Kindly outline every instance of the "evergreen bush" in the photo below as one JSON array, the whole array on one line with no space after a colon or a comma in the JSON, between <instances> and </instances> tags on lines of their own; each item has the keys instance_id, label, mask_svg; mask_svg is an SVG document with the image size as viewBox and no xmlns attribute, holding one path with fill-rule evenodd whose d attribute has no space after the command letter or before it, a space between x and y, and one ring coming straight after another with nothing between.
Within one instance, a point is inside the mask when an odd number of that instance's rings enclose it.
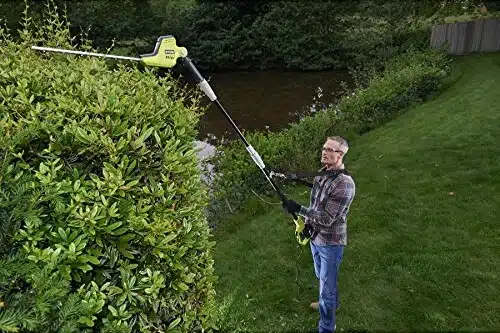
<instances>
[{"instance_id":1,"label":"evergreen bush","mask_svg":"<svg viewBox=\"0 0 500 333\"><path fill-rule=\"evenodd\" d=\"M102 59L55 54L43 54L31 49L31 45L40 44L51 47L74 49L67 21L50 5L44 23L37 24L26 14L19 40L14 41L4 27L0 31L0 249L1 264L13 261L16 265L0 265L0 319L1 329L52 332L72 331L105 332L188 332L207 331L213 326L214 282L212 251L213 244L204 212L208 198L200 177L194 141L200 113L197 106L169 75L159 78L153 70L116 64L112 70ZM13 271L15 266L24 268L21 273ZM89 49L88 42L79 49Z\"/></svg>"}]
</instances>

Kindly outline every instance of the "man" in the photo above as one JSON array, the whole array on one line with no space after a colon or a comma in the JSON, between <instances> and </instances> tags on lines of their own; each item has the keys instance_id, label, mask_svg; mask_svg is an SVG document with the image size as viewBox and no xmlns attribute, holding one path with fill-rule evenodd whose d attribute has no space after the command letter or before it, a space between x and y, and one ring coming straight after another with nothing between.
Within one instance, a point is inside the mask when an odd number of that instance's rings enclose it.
<instances>
[{"instance_id":1,"label":"man","mask_svg":"<svg viewBox=\"0 0 500 333\"><path fill-rule=\"evenodd\" d=\"M321 170L339 171L338 176L328 175L315 177L310 199L310 207L303 207L291 199L283 207L290 213L297 213L305 217L305 224L309 224L319 233L310 243L314 264L315 273L319 281L319 302L310 305L320 311L320 318L318 326L320 333L332 333L335 329L335 312L339 305L337 293L337 277L339 268L343 255L343 250L347 240L346 218L352 201L355 195L355 183L351 176L346 172L343 161L343 157L348 151L348 143L344 138L336 136L327 138L322 150L321 162L324 166Z\"/></svg>"}]
</instances>

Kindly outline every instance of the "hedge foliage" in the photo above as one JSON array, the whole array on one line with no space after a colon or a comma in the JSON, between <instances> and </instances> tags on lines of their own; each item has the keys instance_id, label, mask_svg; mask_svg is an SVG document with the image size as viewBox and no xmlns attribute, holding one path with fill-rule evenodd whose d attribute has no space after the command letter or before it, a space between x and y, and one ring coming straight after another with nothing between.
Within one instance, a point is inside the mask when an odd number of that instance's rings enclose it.
<instances>
[{"instance_id":1,"label":"hedge foliage","mask_svg":"<svg viewBox=\"0 0 500 333\"><path fill-rule=\"evenodd\" d=\"M3 27L0 31L0 250L0 276L9 278L9 283L0 280L0 329L10 326L12 330L23 328L27 331L46 332L76 331L89 332L188 332L207 331L213 325L214 285L212 250L213 246L204 212L208 197L201 181L194 144L199 114L195 96L187 96L169 76L158 78L152 70L116 64L112 70L102 59L40 53L30 49L31 45L40 44L51 47L73 48L67 22L50 5L45 22L37 26L27 14L20 41L14 41ZM44 281L57 281L48 286Z\"/></svg>"},{"instance_id":2,"label":"hedge foliage","mask_svg":"<svg viewBox=\"0 0 500 333\"><path fill-rule=\"evenodd\" d=\"M270 170L281 172L315 170L319 168L320 148L327 136L343 135L349 140L381 125L390 120L411 106L422 102L431 98L440 91L443 80L451 71L451 59L443 53L435 51L424 51L416 53L411 52L391 59L384 63L385 69L379 74L371 76L366 86L360 86L342 97L336 105L303 118L281 132L273 133L254 132L246 134L247 139L259 153ZM211 209L215 221L227 208L227 202L232 207L241 207L251 190L267 192L271 190L244 148L240 141L231 141L219 147L216 155L213 159L215 174L213 183L214 193Z\"/></svg>"}]
</instances>

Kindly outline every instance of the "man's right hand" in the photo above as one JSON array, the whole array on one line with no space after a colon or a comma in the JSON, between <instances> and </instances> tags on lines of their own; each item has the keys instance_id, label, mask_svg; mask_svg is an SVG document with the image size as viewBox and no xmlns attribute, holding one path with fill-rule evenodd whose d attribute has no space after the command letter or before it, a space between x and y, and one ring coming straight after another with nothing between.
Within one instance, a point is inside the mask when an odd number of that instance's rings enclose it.
<instances>
[{"instance_id":1,"label":"man's right hand","mask_svg":"<svg viewBox=\"0 0 500 333\"><path fill-rule=\"evenodd\" d=\"M300 212L301 206L301 205L292 200L287 200L286 203L283 203L282 206L284 210L291 214Z\"/></svg>"}]
</instances>

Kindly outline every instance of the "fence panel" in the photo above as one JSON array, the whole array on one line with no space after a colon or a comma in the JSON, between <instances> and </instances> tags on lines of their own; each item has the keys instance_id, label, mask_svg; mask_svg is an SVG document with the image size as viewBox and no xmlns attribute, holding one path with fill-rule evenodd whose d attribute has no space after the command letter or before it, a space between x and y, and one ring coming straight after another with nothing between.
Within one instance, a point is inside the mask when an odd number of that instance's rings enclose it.
<instances>
[{"instance_id":1,"label":"fence panel","mask_svg":"<svg viewBox=\"0 0 500 333\"><path fill-rule=\"evenodd\" d=\"M500 52L500 19L487 19L481 20L435 25L432 30L430 42L433 48L438 48L445 47L449 54L457 55L461 55L478 52Z\"/></svg>"}]
</instances>

